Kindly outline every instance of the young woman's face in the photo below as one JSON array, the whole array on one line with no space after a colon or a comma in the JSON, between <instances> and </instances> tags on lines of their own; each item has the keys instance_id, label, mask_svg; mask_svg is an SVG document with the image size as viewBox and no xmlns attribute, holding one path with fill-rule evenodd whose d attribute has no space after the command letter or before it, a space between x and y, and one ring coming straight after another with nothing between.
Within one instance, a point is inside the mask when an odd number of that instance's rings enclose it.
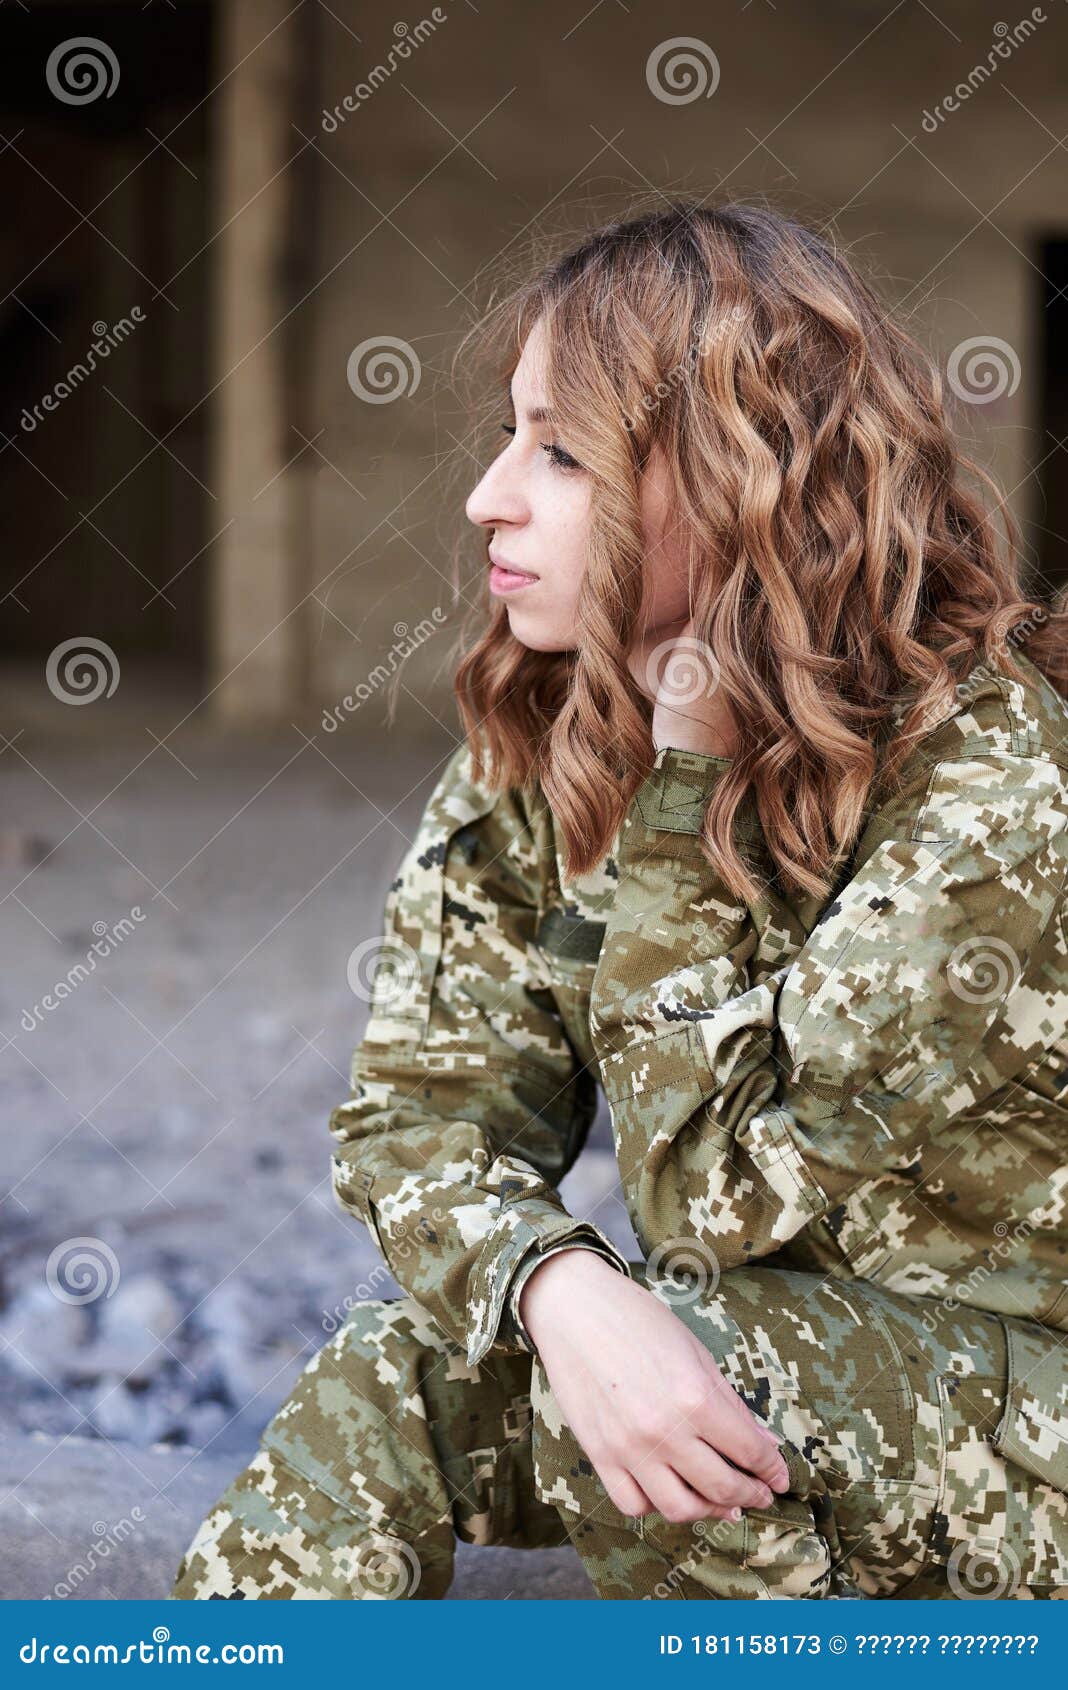
<instances>
[{"instance_id":1,"label":"young woman's face","mask_svg":"<svg viewBox=\"0 0 1068 1690\"><path fill-rule=\"evenodd\" d=\"M586 566L591 476L567 452L567 442L555 439L542 383L543 331L540 321L531 329L512 380L513 419L502 425L511 438L475 487L465 506L470 521L490 531L490 591L506 605L512 634L528 648L547 652L575 649L581 642L577 605ZM654 453L641 485L640 503L646 547L646 601L643 607L646 632L682 622L689 613L686 571L678 534L671 531L667 515L667 481L663 457Z\"/></svg>"}]
</instances>

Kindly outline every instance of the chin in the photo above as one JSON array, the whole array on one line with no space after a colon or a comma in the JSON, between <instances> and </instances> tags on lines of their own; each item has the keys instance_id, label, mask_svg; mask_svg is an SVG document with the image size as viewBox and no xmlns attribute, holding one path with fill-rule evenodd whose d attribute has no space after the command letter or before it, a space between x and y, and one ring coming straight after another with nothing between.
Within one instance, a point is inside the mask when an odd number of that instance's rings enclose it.
<instances>
[{"instance_id":1,"label":"chin","mask_svg":"<svg viewBox=\"0 0 1068 1690\"><path fill-rule=\"evenodd\" d=\"M520 643L531 650L550 653L574 650L578 642L573 634L568 635L548 627L535 616L525 616L517 610L509 610L510 631Z\"/></svg>"}]
</instances>

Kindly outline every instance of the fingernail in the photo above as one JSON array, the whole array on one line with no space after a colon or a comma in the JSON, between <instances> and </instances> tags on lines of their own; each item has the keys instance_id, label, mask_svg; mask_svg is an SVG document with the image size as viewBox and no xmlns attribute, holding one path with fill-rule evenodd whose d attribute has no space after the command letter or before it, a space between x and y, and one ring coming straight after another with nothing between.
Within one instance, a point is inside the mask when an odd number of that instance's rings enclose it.
<instances>
[{"instance_id":1,"label":"fingernail","mask_svg":"<svg viewBox=\"0 0 1068 1690\"><path fill-rule=\"evenodd\" d=\"M761 1423L759 1428L763 1434L773 1441L777 1446L781 1446L785 1441L784 1436L775 1431L765 1423Z\"/></svg>"},{"instance_id":2,"label":"fingernail","mask_svg":"<svg viewBox=\"0 0 1068 1690\"><path fill-rule=\"evenodd\" d=\"M730 1510L728 1518L736 1522L741 1520L742 1516L742 1511L740 1507L735 1507Z\"/></svg>"}]
</instances>

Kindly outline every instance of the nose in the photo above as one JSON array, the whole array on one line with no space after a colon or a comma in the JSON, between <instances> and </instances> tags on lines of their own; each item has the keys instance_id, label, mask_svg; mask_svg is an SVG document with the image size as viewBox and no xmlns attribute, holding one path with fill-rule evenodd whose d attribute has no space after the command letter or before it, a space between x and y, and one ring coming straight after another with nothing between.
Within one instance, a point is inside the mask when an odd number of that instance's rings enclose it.
<instances>
[{"instance_id":1,"label":"nose","mask_svg":"<svg viewBox=\"0 0 1068 1690\"><path fill-rule=\"evenodd\" d=\"M465 508L469 520L476 525L488 527L520 524L527 520L529 513L518 473L514 465L512 453L507 447L491 464L468 497Z\"/></svg>"}]
</instances>

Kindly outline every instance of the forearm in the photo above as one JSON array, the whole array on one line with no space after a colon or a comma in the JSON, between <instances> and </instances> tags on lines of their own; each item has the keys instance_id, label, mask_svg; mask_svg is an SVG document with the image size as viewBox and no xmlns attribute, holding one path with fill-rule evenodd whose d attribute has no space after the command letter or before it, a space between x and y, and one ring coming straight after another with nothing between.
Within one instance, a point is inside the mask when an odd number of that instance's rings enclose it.
<instances>
[{"instance_id":1,"label":"forearm","mask_svg":"<svg viewBox=\"0 0 1068 1690\"><path fill-rule=\"evenodd\" d=\"M354 1096L331 1113L330 1129L337 1143L332 1162L333 1189L340 1205L368 1225L394 1278L466 1352L472 1366L491 1346L514 1354L527 1347L511 1318L510 1294L515 1278L543 1251L565 1241L583 1243L605 1255L619 1254L594 1224L571 1217L554 1185L524 1157L506 1150L498 1153L475 1119L448 1119L449 1106L478 1108L480 1083L471 1075L433 1076L439 1113L426 1120L403 1094L403 1087L379 1065L374 1079L365 1061L359 1064ZM494 1087L497 1117L507 1129L509 1104L498 1076L480 1082Z\"/></svg>"}]
</instances>

